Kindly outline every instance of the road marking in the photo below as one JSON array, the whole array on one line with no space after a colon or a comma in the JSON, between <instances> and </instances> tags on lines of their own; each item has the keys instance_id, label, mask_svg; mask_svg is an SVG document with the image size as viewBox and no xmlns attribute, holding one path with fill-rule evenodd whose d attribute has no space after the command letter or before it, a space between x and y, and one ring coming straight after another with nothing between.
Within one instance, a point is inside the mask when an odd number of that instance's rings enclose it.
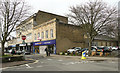
<instances>
[{"instance_id":1,"label":"road marking","mask_svg":"<svg viewBox=\"0 0 120 73\"><path fill-rule=\"evenodd\" d=\"M62 60L57 60L60 61L64 61Z\"/></svg>"},{"instance_id":2,"label":"road marking","mask_svg":"<svg viewBox=\"0 0 120 73\"><path fill-rule=\"evenodd\" d=\"M25 64L22 65L9 67L0 68L0 69L5 70L3 69L13 68L21 66L24 66ZM38 61L40 60L36 60L36 61L32 63L28 63L28 64L32 64L40 62ZM32 68L32 67L31 66L31 68Z\"/></svg>"},{"instance_id":3,"label":"road marking","mask_svg":"<svg viewBox=\"0 0 120 73\"><path fill-rule=\"evenodd\" d=\"M41 64L40 66L36 66L39 67L43 67Z\"/></svg>"},{"instance_id":4,"label":"road marking","mask_svg":"<svg viewBox=\"0 0 120 73\"><path fill-rule=\"evenodd\" d=\"M53 60L51 59L46 59L49 60Z\"/></svg>"},{"instance_id":5,"label":"road marking","mask_svg":"<svg viewBox=\"0 0 120 73\"><path fill-rule=\"evenodd\" d=\"M32 68L34 67L30 67L28 64L24 64L28 67L25 68Z\"/></svg>"},{"instance_id":6,"label":"road marking","mask_svg":"<svg viewBox=\"0 0 120 73\"><path fill-rule=\"evenodd\" d=\"M38 60L37 60L33 63L38 63L40 61Z\"/></svg>"}]
</instances>

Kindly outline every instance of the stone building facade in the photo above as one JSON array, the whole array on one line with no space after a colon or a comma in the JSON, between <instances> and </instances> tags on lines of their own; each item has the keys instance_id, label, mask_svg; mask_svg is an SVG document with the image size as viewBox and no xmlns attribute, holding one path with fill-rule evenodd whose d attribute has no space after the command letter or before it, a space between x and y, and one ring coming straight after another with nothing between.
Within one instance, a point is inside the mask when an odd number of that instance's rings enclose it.
<instances>
[{"instance_id":1,"label":"stone building facade","mask_svg":"<svg viewBox=\"0 0 120 73\"><path fill-rule=\"evenodd\" d=\"M88 47L88 43L86 43L86 38L85 38L83 33L81 29L80 30L79 26L75 26L70 24L68 24L68 18L66 17L54 14L42 11L39 10L39 11L28 18L19 24L16 28L16 40L13 40L16 42L8 42L9 46L14 45L16 45L16 49L18 50L22 50L25 49L30 52L35 53L45 54L45 48L50 48L54 54L64 51L65 51L70 48L75 47L79 47L84 48ZM22 37L20 36L25 35L26 37L26 41L25 39L26 44L22 44ZM98 39L95 41L93 42L97 42L98 45L95 46L97 46L106 45L103 43L104 44L100 44L99 42L104 40L100 40ZM111 42L115 45L112 46L116 46L116 42ZM109 46L111 45L110 43ZM105 39L104 43L105 41L106 41ZM107 44L106 46L108 46Z\"/></svg>"},{"instance_id":2,"label":"stone building facade","mask_svg":"<svg viewBox=\"0 0 120 73\"><path fill-rule=\"evenodd\" d=\"M31 52L36 53L43 53L45 48L47 47L51 48L52 52L54 53L58 52L56 53L67 50L69 48L76 47L74 46L80 47L84 47L83 44L83 38L81 32L80 34L80 29L78 27L71 25L68 24L68 18L63 16L53 14L41 11L38 11L38 12L28 18L19 24L16 28L16 34L17 38L14 43L9 42L9 46L14 45L16 45L18 51L18 49L21 49L19 50L24 49L23 47L25 47L26 50L29 50L29 48ZM22 37L20 36L25 35L26 37L26 41L25 39L26 45L23 45L22 42Z\"/></svg>"}]
</instances>

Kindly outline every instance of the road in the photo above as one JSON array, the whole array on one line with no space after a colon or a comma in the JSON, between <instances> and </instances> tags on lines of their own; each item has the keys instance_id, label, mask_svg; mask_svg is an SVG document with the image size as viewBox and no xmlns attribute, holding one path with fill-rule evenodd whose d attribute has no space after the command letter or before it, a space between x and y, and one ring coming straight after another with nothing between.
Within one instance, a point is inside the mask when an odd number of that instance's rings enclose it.
<instances>
[{"instance_id":1,"label":"road","mask_svg":"<svg viewBox=\"0 0 120 73\"><path fill-rule=\"evenodd\" d=\"M71 58L66 57L66 58L56 56L50 57L44 57L44 58L39 56L39 55L35 56L28 56L29 58L36 59L36 62L28 64L24 64L24 65L7 68L4 68L3 71L118 71L118 61L85 61L77 59Z\"/></svg>"}]
</instances>

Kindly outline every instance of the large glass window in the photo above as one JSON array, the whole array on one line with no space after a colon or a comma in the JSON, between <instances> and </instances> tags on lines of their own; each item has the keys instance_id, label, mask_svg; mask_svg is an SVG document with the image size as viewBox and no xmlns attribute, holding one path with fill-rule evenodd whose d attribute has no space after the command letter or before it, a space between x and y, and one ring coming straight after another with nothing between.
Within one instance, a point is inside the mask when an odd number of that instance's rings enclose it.
<instances>
[{"instance_id":1,"label":"large glass window","mask_svg":"<svg viewBox=\"0 0 120 73\"><path fill-rule=\"evenodd\" d=\"M46 30L46 38L48 38L48 30Z\"/></svg>"},{"instance_id":2,"label":"large glass window","mask_svg":"<svg viewBox=\"0 0 120 73\"><path fill-rule=\"evenodd\" d=\"M42 32L42 40L44 37L44 32Z\"/></svg>"},{"instance_id":3,"label":"large glass window","mask_svg":"<svg viewBox=\"0 0 120 73\"><path fill-rule=\"evenodd\" d=\"M50 37L53 38L53 29L50 29Z\"/></svg>"}]
</instances>

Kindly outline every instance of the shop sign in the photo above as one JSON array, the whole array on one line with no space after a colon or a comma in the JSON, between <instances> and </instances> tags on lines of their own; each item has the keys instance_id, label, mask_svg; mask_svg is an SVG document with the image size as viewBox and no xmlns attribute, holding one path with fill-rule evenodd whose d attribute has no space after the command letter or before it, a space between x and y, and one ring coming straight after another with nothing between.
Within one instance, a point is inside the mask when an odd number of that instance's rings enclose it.
<instances>
[{"instance_id":1,"label":"shop sign","mask_svg":"<svg viewBox=\"0 0 120 73\"><path fill-rule=\"evenodd\" d=\"M33 45L34 46L47 45L56 44L56 40L48 40L50 41L46 41L34 42Z\"/></svg>"},{"instance_id":2,"label":"shop sign","mask_svg":"<svg viewBox=\"0 0 120 73\"><path fill-rule=\"evenodd\" d=\"M26 44L21 44L18 46L26 46Z\"/></svg>"}]
</instances>

